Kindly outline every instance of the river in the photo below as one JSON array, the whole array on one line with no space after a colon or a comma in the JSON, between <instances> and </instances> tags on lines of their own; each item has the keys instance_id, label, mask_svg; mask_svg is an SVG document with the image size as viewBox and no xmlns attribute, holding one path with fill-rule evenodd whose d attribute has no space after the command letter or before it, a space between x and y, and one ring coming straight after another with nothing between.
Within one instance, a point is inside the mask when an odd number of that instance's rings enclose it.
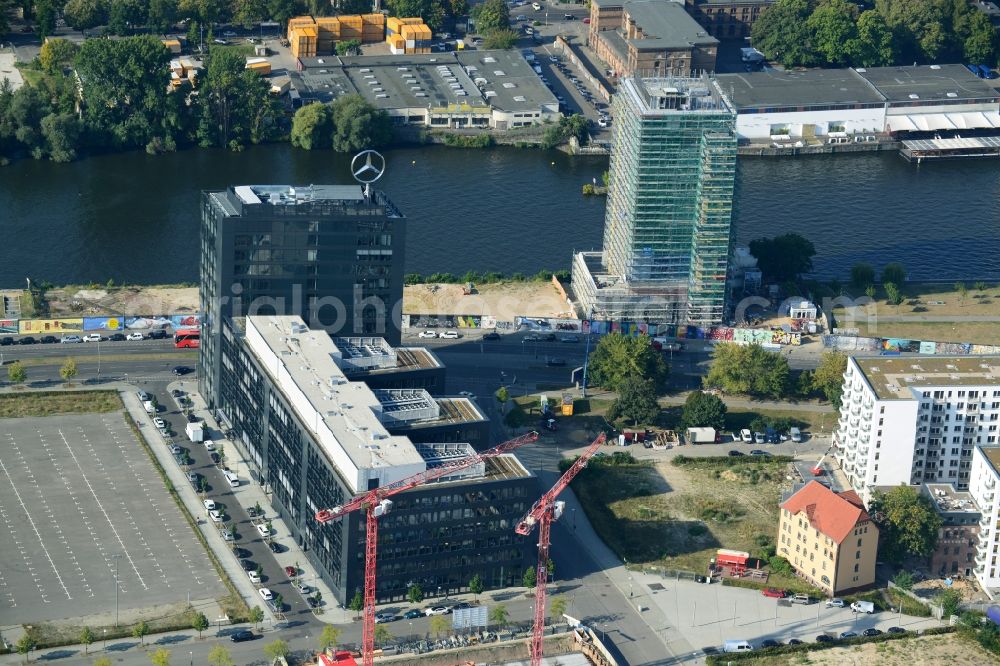
<instances>
[{"instance_id":1,"label":"river","mask_svg":"<svg viewBox=\"0 0 1000 666\"><path fill-rule=\"evenodd\" d=\"M26 276L59 284L116 281L136 284L194 282L198 276L199 191L246 183L345 183L351 181L345 157L326 151L306 152L279 143L235 153L214 149L193 149L160 156L132 153L97 156L66 164L23 160L0 170L0 223L5 251L0 254L0 286L21 286ZM783 159L746 159L741 162L736 221L738 243L794 230L812 240L816 246L815 273L822 277L845 276L853 262L866 261L878 266L891 261L903 262L913 280L1000 280L1000 161L957 161L912 166L895 155L854 155ZM510 148L475 150L422 147L387 150L388 166L380 185L408 217L406 272L521 271L569 268L572 251L600 247L605 199L581 196L581 187L606 169L607 159Z\"/></svg>"}]
</instances>

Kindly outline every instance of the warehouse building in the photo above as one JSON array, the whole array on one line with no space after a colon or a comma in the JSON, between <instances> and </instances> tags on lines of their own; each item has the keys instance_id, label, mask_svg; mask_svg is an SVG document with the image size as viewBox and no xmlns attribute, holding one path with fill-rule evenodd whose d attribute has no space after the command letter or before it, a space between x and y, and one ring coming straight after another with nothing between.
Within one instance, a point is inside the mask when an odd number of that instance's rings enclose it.
<instances>
[{"instance_id":1,"label":"warehouse building","mask_svg":"<svg viewBox=\"0 0 1000 666\"><path fill-rule=\"evenodd\" d=\"M741 141L776 143L839 143L873 141L880 135L891 135L897 138L929 138L936 134L970 136L996 133L1000 126L1000 92L961 65L928 65L924 66L792 71L767 70L760 72L718 75L718 83L732 101L737 113L736 130Z\"/></svg>"},{"instance_id":2,"label":"warehouse building","mask_svg":"<svg viewBox=\"0 0 1000 666\"><path fill-rule=\"evenodd\" d=\"M368 363L365 359L401 352L373 339L335 340L322 330L310 330L298 316L251 316L233 320L222 345L223 363L218 413L255 479L272 495L270 500L340 603L347 604L364 581L365 528L362 511L322 525L313 518L318 510L336 507L365 491L390 484L453 459L474 453L469 442L435 437L460 427L464 418L475 427L484 419L473 401L466 398L433 399L425 390L371 389L343 369ZM514 526L532 504L536 480L514 454L506 454L393 497L392 511L379 520L378 602L403 601L410 585L419 584L425 591L460 592L477 573L489 588L515 585L534 560L534 543L514 533ZM344 353L360 346L369 346L371 353ZM419 442L410 434L426 434Z\"/></svg>"},{"instance_id":3,"label":"warehouse building","mask_svg":"<svg viewBox=\"0 0 1000 666\"><path fill-rule=\"evenodd\" d=\"M561 117L558 101L532 68L516 51L472 51L467 52L427 55L395 55L300 58L297 63L297 71L291 75L295 95L304 103L317 101L328 103L344 95L359 94L376 107L385 110L397 124L452 129L490 128L503 130L557 120Z\"/></svg>"}]
</instances>

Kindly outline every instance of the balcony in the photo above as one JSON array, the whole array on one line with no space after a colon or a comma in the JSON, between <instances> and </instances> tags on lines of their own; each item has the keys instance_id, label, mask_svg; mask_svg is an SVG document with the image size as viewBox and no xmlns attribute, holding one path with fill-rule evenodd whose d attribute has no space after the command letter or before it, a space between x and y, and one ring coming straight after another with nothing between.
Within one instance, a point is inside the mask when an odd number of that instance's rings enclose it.
<instances>
[{"instance_id":1,"label":"balcony","mask_svg":"<svg viewBox=\"0 0 1000 666\"><path fill-rule=\"evenodd\" d=\"M995 493L993 491L989 491L982 496L984 501L987 502L992 502L994 498Z\"/></svg>"},{"instance_id":2,"label":"balcony","mask_svg":"<svg viewBox=\"0 0 1000 666\"><path fill-rule=\"evenodd\" d=\"M852 404L860 406L863 399L861 391L852 393L851 402Z\"/></svg>"},{"instance_id":3,"label":"balcony","mask_svg":"<svg viewBox=\"0 0 1000 666\"><path fill-rule=\"evenodd\" d=\"M849 424L850 428L857 428L860 424L860 422L858 418L853 418L849 420Z\"/></svg>"},{"instance_id":4,"label":"balcony","mask_svg":"<svg viewBox=\"0 0 1000 666\"><path fill-rule=\"evenodd\" d=\"M871 428L871 426L870 422L866 421L860 424L861 431L866 433L870 432Z\"/></svg>"},{"instance_id":5,"label":"balcony","mask_svg":"<svg viewBox=\"0 0 1000 666\"><path fill-rule=\"evenodd\" d=\"M989 527L992 522L990 514L991 512L984 511L984 512L979 522L980 529L984 529Z\"/></svg>"},{"instance_id":6,"label":"balcony","mask_svg":"<svg viewBox=\"0 0 1000 666\"><path fill-rule=\"evenodd\" d=\"M976 556L975 556L974 560L976 564L981 566L985 565L988 555L985 551L978 551Z\"/></svg>"},{"instance_id":7,"label":"balcony","mask_svg":"<svg viewBox=\"0 0 1000 666\"><path fill-rule=\"evenodd\" d=\"M995 485L995 478L989 478L986 483L985 486L986 488L991 490L994 489Z\"/></svg>"},{"instance_id":8,"label":"balcony","mask_svg":"<svg viewBox=\"0 0 1000 666\"><path fill-rule=\"evenodd\" d=\"M869 453L869 447L866 446L862 448L859 448L857 452L859 456L866 458L868 458L867 457Z\"/></svg>"}]
</instances>

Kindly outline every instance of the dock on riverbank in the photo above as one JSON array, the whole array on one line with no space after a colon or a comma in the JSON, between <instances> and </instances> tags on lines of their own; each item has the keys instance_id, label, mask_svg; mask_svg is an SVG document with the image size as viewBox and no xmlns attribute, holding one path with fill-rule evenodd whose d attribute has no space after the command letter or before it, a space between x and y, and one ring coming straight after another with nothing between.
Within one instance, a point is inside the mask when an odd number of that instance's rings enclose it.
<instances>
[{"instance_id":1,"label":"dock on riverbank","mask_svg":"<svg viewBox=\"0 0 1000 666\"><path fill-rule=\"evenodd\" d=\"M748 143L738 146L738 154L742 157L785 157L789 156L858 153L893 151L899 151L901 147L901 142L886 140L881 141L829 144L825 143L807 144L807 145L763 143Z\"/></svg>"}]
</instances>

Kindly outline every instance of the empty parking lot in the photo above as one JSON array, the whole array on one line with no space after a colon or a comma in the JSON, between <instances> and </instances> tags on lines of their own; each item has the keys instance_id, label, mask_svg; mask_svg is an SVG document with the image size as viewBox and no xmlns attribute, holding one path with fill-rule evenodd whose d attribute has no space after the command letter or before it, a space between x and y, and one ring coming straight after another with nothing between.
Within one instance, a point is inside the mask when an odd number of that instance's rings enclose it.
<instances>
[{"instance_id":1,"label":"empty parking lot","mask_svg":"<svg viewBox=\"0 0 1000 666\"><path fill-rule=\"evenodd\" d=\"M201 546L165 488L143 447L136 440L121 412L0 420L0 530L5 538L0 539L0 624L18 624L115 612L115 572L118 577L118 605L122 611L187 600L189 593L192 603L223 596L225 591Z\"/></svg>"}]
</instances>

